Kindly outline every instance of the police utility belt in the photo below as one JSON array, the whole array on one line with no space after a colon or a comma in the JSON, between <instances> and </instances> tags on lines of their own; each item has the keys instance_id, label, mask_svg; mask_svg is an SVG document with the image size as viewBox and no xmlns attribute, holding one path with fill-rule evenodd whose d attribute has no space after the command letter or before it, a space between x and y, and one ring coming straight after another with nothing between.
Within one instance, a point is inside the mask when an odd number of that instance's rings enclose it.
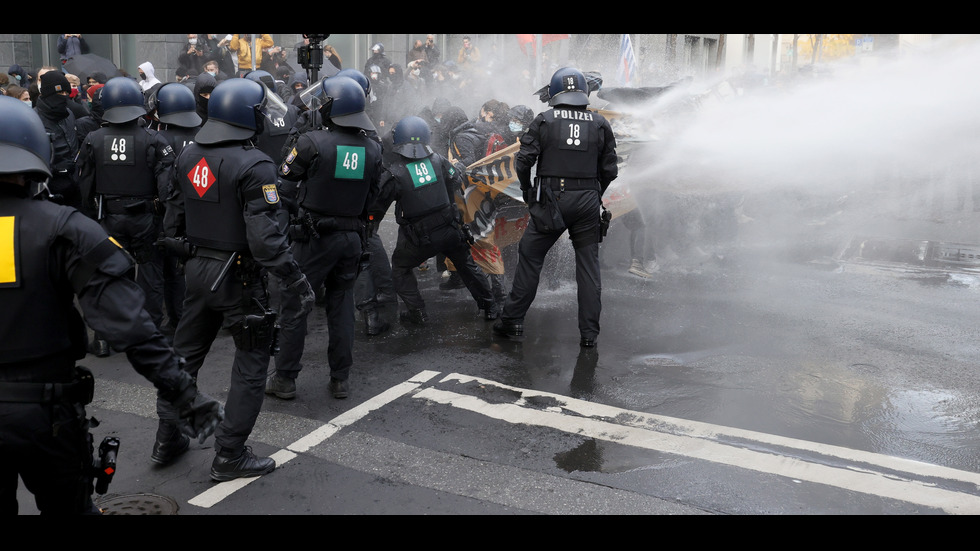
<instances>
[{"instance_id":1,"label":"police utility belt","mask_svg":"<svg viewBox=\"0 0 980 551\"><path fill-rule=\"evenodd\" d=\"M150 213L157 213L155 198L149 197L102 197L102 209L104 214L121 215L134 215Z\"/></svg>"},{"instance_id":2,"label":"police utility belt","mask_svg":"<svg viewBox=\"0 0 980 551\"><path fill-rule=\"evenodd\" d=\"M68 383L18 382L0 382L0 402L32 403L47 404L60 402L77 403L85 405L90 404L94 396L94 377L89 369L77 365L74 369L73 381Z\"/></svg>"},{"instance_id":3,"label":"police utility belt","mask_svg":"<svg viewBox=\"0 0 980 551\"><path fill-rule=\"evenodd\" d=\"M552 190L559 192L564 191L576 191L591 190L600 191L600 186L597 178L576 178L545 176L540 176L535 179L537 184L550 186Z\"/></svg>"},{"instance_id":4,"label":"police utility belt","mask_svg":"<svg viewBox=\"0 0 980 551\"><path fill-rule=\"evenodd\" d=\"M436 211L410 220L406 225L408 228L422 236L429 235L434 230L447 225L455 225L457 221L457 208L452 203L441 207Z\"/></svg>"},{"instance_id":5,"label":"police utility belt","mask_svg":"<svg viewBox=\"0 0 980 551\"><path fill-rule=\"evenodd\" d=\"M295 240L307 240L311 238L316 239L325 234L341 231L351 231L363 234L365 230L365 223L360 217L348 216L334 216L317 213L304 207L301 217L293 220L290 225L290 237Z\"/></svg>"}]
</instances>

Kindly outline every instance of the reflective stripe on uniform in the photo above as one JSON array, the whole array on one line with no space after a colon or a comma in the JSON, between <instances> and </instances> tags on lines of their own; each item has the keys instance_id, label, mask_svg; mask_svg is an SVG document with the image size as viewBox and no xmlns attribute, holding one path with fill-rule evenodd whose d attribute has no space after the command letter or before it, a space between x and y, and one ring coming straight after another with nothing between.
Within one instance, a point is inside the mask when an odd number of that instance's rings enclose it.
<instances>
[{"instance_id":1,"label":"reflective stripe on uniform","mask_svg":"<svg viewBox=\"0 0 980 551\"><path fill-rule=\"evenodd\" d=\"M0 218L0 284L17 284L17 264L15 254L16 250L15 231L15 216L5 216Z\"/></svg>"}]
</instances>

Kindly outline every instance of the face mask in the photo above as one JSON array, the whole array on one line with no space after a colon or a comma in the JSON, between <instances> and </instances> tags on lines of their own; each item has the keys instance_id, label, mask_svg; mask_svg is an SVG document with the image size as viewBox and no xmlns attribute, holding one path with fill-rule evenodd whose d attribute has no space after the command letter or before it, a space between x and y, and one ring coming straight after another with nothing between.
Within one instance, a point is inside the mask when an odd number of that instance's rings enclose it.
<instances>
[{"instance_id":1,"label":"face mask","mask_svg":"<svg viewBox=\"0 0 980 551\"><path fill-rule=\"evenodd\" d=\"M22 100L27 106L32 107L32 103L31 100L27 99L28 100Z\"/></svg>"},{"instance_id":2,"label":"face mask","mask_svg":"<svg viewBox=\"0 0 980 551\"><path fill-rule=\"evenodd\" d=\"M420 76L420 70L418 69L416 69L412 71L412 75L418 77L416 76Z\"/></svg>"},{"instance_id":3,"label":"face mask","mask_svg":"<svg viewBox=\"0 0 980 551\"><path fill-rule=\"evenodd\" d=\"M197 41L197 39L195 38L191 39L189 39L188 42L191 45L196 45Z\"/></svg>"},{"instance_id":4,"label":"face mask","mask_svg":"<svg viewBox=\"0 0 980 551\"><path fill-rule=\"evenodd\" d=\"M217 71L211 72L213 71L207 71L208 74L214 77L216 77L217 73Z\"/></svg>"},{"instance_id":5,"label":"face mask","mask_svg":"<svg viewBox=\"0 0 980 551\"><path fill-rule=\"evenodd\" d=\"M67 108L69 97L64 95L58 94L54 94L44 99L52 108L57 109L63 109Z\"/></svg>"},{"instance_id":6,"label":"face mask","mask_svg":"<svg viewBox=\"0 0 980 551\"><path fill-rule=\"evenodd\" d=\"M141 80L145 80L147 78L145 74L141 72L139 76Z\"/></svg>"},{"instance_id":7,"label":"face mask","mask_svg":"<svg viewBox=\"0 0 980 551\"><path fill-rule=\"evenodd\" d=\"M20 82L21 80L21 76L19 75L15 75L15 77L16 81Z\"/></svg>"},{"instance_id":8,"label":"face mask","mask_svg":"<svg viewBox=\"0 0 980 551\"><path fill-rule=\"evenodd\" d=\"M511 121L509 124L509 128L511 132L518 132L522 130L522 126L521 123Z\"/></svg>"}]
</instances>

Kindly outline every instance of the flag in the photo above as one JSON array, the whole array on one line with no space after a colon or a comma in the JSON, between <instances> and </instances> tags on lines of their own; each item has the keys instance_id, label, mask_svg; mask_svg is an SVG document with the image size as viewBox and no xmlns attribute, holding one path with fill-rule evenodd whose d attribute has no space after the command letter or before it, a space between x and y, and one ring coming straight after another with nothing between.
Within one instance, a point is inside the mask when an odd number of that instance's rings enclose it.
<instances>
[{"instance_id":1,"label":"flag","mask_svg":"<svg viewBox=\"0 0 980 551\"><path fill-rule=\"evenodd\" d=\"M617 72L617 79L623 86L632 86L635 82L637 78L636 69L636 65L631 40L628 34L623 34L621 41L620 63Z\"/></svg>"},{"instance_id":2,"label":"flag","mask_svg":"<svg viewBox=\"0 0 980 551\"><path fill-rule=\"evenodd\" d=\"M516 37L522 53L526 56L535 57L535 35L531 34L517 34ZM529 52L527 47L529 44L531 47Z\"/></svg>"},{"instance_id":3,"label":"flag","mask_svg":"<svg viewBox=\"0 0 980 551\"><path fill-rule=\"evenodd\" d=\"M542 34L542 45L544 46L556 41L566 39L571 36L568 34Z\"/></svg>"},{"instance_id":4,"label":"flag","mask_svg":"<svg viewBox=\"0 0 980 551\"><path fill-rule=\"evenodd\" d=\"M537 35L531 34L517 34L516 37L521 50L525 56L536 57L536 47ZM570 34L541 34L541 45L544 46L557 41L570 38Z\"/></svg>"}]
</instances>

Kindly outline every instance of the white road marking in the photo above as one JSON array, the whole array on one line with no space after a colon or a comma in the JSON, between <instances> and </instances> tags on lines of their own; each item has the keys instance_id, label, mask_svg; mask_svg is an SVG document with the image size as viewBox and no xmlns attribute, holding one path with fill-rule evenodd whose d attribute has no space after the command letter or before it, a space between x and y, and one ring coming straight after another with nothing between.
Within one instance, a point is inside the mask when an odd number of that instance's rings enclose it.
<instances>
[{"instance_id":1,"label":"white road marking","mask_svg":"<svg viewBox=\"0 0 980 551\"><path fill-rule=\"evenodd\" d=\"M414 397L445 404L516 424L543 426L625 445L660 451L807 481L940 509L955 514L980 514L980 496L943 489L930 482L915 480L911 476L937 477L977 485L980 480L979 474L916 461L805 441L610 407L555 394L512 387L489 380L451 373L440 381L476 382L517 391L521 397L513 403L489 403L473 396L432 388L421 389ZM717 442L718 437L735 437L750 442L788 447L866 464L868 467L835 467L769 451L754 451L737 442ZM523 406L529 397L553 397L561 406L545 410ZM903 473L879 472L876 468ZM563 408L576 415L565 414Z\"/></svg>"},{"instance_id":2,"label":"white road marking","mask_svg":"<svg viewBox=\"0 0 980 551\"><path fill-rule=\"evenodd\" d=\"M414 392L413 397L456 407L515 424L528 424L551 428L630 446L674 454L840 488L940 509L953 514L980 514L980 496L941 488L914 477L931 477L969 484L980 490L980 474L907 459L716 425L633 411L576 399L567 396L515 387L482 378L453 373L444 376L439 382L476 383L510 390L521 396L512 403L489 403L477 397L430 387ZM419 389L422 384L439 375L437 371L424 371L334 418L271 456L279 466L316 446L369 413ZM260 477L251 477L220 483L187 502L205 508L213 506ZM774 450L759 451L748 448L753 444L815 453L828 458L847 460L851 466L839 467L778 453ZM552 398L556 405L546 409L526 406L532 398Z\"/></svg>"},{"instance_id":3,"label":"white road marking","mask_svg":"<svg viewBox=\"0 0 980 551\"><path fill-rule=\"evenodd\" d=\"M423 371L406 381L395 386L339 415L329 422L281 450L271 455L278 467L327 439L341 429L362 418L369 413L416 389L425 382L439 374L435 371ZM210 508L232 494L261 476L257 476L222 482L189 500L189 504L205 508Z\"/></svg>"}]
</instances>

